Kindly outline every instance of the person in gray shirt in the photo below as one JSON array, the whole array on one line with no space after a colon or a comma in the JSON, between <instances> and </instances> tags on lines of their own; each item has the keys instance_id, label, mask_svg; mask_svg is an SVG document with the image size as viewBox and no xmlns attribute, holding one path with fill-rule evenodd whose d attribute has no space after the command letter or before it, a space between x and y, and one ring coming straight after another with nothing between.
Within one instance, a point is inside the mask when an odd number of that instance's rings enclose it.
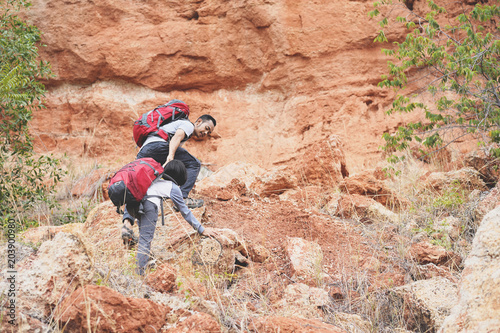
<instances>
[{"instance_id":1,"label":"person in gray shirt","mask_svg":"<svg viewBox=\"0 0 500 333\"><path fill-rule=\"evenodd\" d=\"M138 222L139 232L138 248L136 258L137 268L135 272L142 276L151 257L150 251L158 217L158 210L164 198L169 198L178 209L185 220L201 235L211 237L215 237L219 234L212 228L204 228L186 205L184 201L180 187L184 184L187 178L187 173L184 164L178 160L172 160L166 164L162 177L154 181L149 187L144 200L141 205L141 209L137 206L128 207L129 213L136 217Z\"/></svg>"}]
</instances>

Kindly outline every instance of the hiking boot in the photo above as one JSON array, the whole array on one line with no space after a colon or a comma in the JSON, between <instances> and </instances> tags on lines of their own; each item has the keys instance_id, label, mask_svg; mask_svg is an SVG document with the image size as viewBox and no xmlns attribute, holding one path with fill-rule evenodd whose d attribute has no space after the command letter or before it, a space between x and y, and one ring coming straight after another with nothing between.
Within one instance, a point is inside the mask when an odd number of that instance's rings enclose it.
<instances>
[{"instance_id":1,"label":"hiking boot","mask_svg":"<svg viewBox=\"0 0 500 333\"><path fill-rule=\"evenodd\" d=\"M187 197L189 198L185 198L184 201L186 204L188 208L198 208L204 205L204 200L200 199L194 199Z\"/></svg>"},{"instance_id":2,"label":"hiking boot","mask_svg":"<svg viewBox=\"0 0 500 333\"><path fill-rule=\"evenodd\" d=\"M136 267L135 271L137 275L139 275L143 276L148 273L151 273L151 271L157 268L157 260L154 256L153 253L149 258L149 259L145 266L141 268L142 267Z\"/></svg>"},{"instance_id":3,"label":"hiking boot","mask_svg":"<svg viewBox=\"0 0 500 333\"><path fill-rule=\"evenodd\" d=\"M133 230L129 228L124 225L121 230L121 235L123 242L124 245L128 248L129 248L137 244L138 243L138 239L134 234Z\"/></svg>"},{"instance_id":4,"label":"hiking boot","mask_svg":"<svg viewBox=\"0 0 500 333\"><path fill-rule=\"evenodd\" d=\"M157 260L154 258L150 258L146 264L145 269L148 270L155 269L157 266Z\"/></svg>"}]
</instances>

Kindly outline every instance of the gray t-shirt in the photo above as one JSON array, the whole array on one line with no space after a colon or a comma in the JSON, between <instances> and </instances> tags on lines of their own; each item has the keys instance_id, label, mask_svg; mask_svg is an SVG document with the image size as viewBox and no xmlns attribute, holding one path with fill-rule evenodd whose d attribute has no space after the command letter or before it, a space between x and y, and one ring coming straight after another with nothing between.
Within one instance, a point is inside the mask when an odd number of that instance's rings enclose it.
<instances>
[{"instance_id":1,"label":"gray t-shirt","mask_svg":"<svg viewBox=\"0 0 500 333\"><path fill-rule=\"evenodd\" d=\"M192 134L194 130L194 125L189 120L185 119L180 119L182 120L177 120L166 124L160 127L160 129L173 136L179 128L185 132L185 136L181 143L185 142ZM156 135L149 135L142 147L143 147L149 143L154 142L161 141L165 141L164 139Z\"/></svg>"},{"instance_id":2,"label":"gray t-shirt","mask_svg":"<svg viewBox=\"0 0 500 333\"><path fill-rule=\"evenodd\" d=\"M162 200L156 196L158 196L166 198L170 198L177 207L181 213L183 217L198 233L203 234L204 228L196 218L191 211L186 205L183 199L182 193L179 187L171 181L168 181L160 178L154 182L149 188L146 195L153 196L146 199L158 206L159 208Z\"/></svg>"}]
</instances>

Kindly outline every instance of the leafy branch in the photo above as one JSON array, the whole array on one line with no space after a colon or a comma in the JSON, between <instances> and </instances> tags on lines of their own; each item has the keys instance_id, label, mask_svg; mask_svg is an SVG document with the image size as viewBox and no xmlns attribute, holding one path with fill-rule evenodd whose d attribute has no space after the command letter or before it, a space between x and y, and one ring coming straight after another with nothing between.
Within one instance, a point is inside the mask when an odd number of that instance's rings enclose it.
<instances>
[{"instance_id":1,"label":"leafy branch","mask_svg":"<svg viewBox=\"0 0 500 333\"><path fill-rule=\"evenodd\" d=\"M427 1L427 14L418 13L410 9L402 2L384 1L374 3L375 9L369 13L370 18L380 16L382 8L387 8L387 15L380 20L381 29L374 42L388 42L385 30L393 20L408 30L404 42L393 42L394 48L382 50L386 54L394 59L388 62L388 75L383 76L379 86L395 88L398 94L387 113L391 114L395 112L406 113L417 111L422 111L425 121L411 122L401 127L392 135L387 133L383 136L386 142L384 149L389 152L406 149L413 140L422 143L424 147L434 151L467 135L478 140L481 144L492 146L491 153L496 157L500 156L500 92L500 47L499 22L500 10L498 5L485 5L477 4L472 8L463 7L462 12L452 24L445 24L446 8L440 6L431 0ZM431 105L424 104L419 98L423 92L429 92L434 101ZM403 93L410 82L417 85L417 93L411 95ZM405 15L394 17L396 9L402 10Z\"/></svg>"},{"instance_id":2,"label":"leafy branch","mask_svg":"<svg viewBox=\"0 0 500 333\"><path fill-rule=\"evenodd\" d=\"M33 151L33 143L28 131L29 122L32 118L32 111L43 106L42 101L46 90L39 78L48 78L51 74L49 64L38 60L38 46L40 42L40 33L37 28L26 23L16 14L22 9L29 8L30 4L27 0L5 0L0 3L0 165L0 222L5 226L8 221L13 219L24 227L37 221L30 220L36 205L43 203L52 208L56 203L50 196L62 173L58 166L59 161L49 156L36 156Z\"/></svg>"}]
</instances>

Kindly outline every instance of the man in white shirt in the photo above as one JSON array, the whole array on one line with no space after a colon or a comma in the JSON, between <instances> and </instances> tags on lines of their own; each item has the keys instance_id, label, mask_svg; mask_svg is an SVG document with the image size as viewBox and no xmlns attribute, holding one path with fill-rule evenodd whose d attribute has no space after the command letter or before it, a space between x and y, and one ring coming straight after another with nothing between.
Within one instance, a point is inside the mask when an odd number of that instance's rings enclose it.
<instances>
[{"instance_id":1,"label":"man in white shirt","mask_svg":"<svg viewBox=\"0 0 500 333\"><path fill-rule=\"evenodd\" d=\"M168 141L157 135L151 134L146 140L137 155L137 159L147 157L153 158L158 162L163 165L174 159L182 161L186 167L187 173L187 180L180 188L185 202L188 208L196 208L201 207L204 203L202 199L194 199L189 197L189 193L193 188L201 168L201 162L189 153L186 149L182 148L182 144L190 138L195 137L201 139L206 137L212 133L216 125L216 120L211 116L206 114L199 117L194 124L187 119L175 120L160 127L160 129L168 134L169 139ZM130 244L136 243L136 239L130 227L133 225L134 218L125 210L123 217L122 239ZM181 102L183 101L173 100L169 103L176 102Z\"/></svg>"},{"instance_id":2,"label":"man in white shirt","mask_svg":"<svg viewBox=\"0 0 500 333\"><path fill-rule=\"evenodd\" d=\"M197 138L204 138L211 134L215 128L216 122L212 116L208 115L202 115L193 123L186 119L177 120L160 127L160 129L167 133L170 139L167 141L160 137L155 135L151 135L147 138L139 152L137 158L151 157L163 165L174 159L182 161L186 167L188 178L186 182L181 188L182 193L186 203L189 208L196 208L203 205L202 200L195 200L188 197L189 193L192 189L201 168L201 162L190 154L186 149L182 148L183 143L193 136Z\"/></svg>"}]
</instances>

